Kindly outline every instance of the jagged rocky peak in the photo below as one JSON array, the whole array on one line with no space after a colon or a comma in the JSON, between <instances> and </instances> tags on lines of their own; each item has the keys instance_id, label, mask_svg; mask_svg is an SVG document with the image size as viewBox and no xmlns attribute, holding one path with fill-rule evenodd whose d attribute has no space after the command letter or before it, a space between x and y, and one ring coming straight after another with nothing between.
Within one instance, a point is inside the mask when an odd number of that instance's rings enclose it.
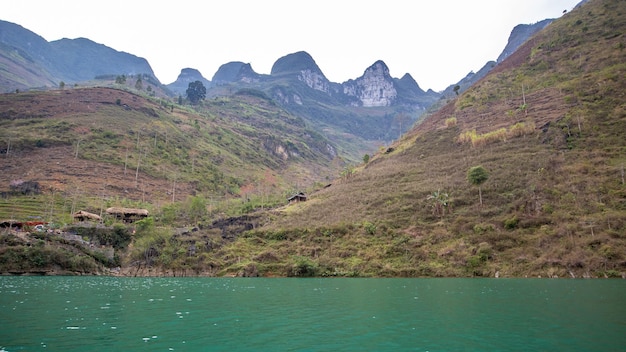
<instances>
[{"instance_id":1,"label":"jagged rocky peak","mask_svg":"<svg viewBox=\"0 0 626 352\"><path fill-rule=\"evenodd\" d=\"M307 52L302 51L293 53L280 58L275 62L271 70L271 75L294 74L298 77L296 78L301 81L311 88L317 90L322 91L326 93L330 93L330 83L312 57Z\"/></svg>"},{"instance_id":2,"label":"jagged rocky peak","mask_svg":"<svg viewBox=\"0 0 626 352\"><path fill-rule=\"evenodd\" d=\"M401 79L397 80L398 85L400 86L405 90L414 94L419 95L425 94L425 93L414 79L409 73L406 73Z\"/></svg>"},{"instance_id":3,"label":"jagged rocky peak","mask_svg":"<svg viewBox=\"0 0 626 352\"><path fill-rule=\"evenodd\" d=\"M364 107L390 106L397 99L397 91L392 77L390 76L389 69L383 61L377 60L373 65L366 69L363 75L355 80L350 80L343 83L343 88L344 94L358 98Z\"/></svg>"},{"instance_id":4,"label":"jagged rocky peak","mask_svg":"<svg viewBox=\"0 0 626 352\"><path fill-rule=\"evenodd\" d=\"M233 62L230 62L220 66L218 70L214 75L212 79L214 83L243 82L247 83L258 82L260 78L260 75L254 71L249 63L245 63L237 61Z\"/></svg>"}]
</instances>

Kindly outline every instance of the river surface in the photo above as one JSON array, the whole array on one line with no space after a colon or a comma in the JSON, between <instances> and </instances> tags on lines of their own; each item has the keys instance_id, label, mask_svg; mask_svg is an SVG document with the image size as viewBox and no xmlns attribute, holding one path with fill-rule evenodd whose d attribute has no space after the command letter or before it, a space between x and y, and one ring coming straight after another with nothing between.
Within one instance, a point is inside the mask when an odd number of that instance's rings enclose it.
<instances>
[{"instance_id":1,"label":"river surface","mask_svg":"<svg viewBox=\"0 0 626 352\"><path fill-rule=\"evenodd\" d=\"M0 277L0 351L334 351L626 351L626 280L512 279L335 279L223 278L126 278L104 277Z\"/></svg>"}]
</instances>

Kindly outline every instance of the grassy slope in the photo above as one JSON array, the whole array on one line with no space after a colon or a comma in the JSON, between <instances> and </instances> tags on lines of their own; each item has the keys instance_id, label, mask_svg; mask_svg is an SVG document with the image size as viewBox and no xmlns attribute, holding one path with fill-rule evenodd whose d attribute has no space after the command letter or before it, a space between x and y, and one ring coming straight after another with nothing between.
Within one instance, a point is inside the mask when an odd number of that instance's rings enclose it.
<instances>
[{"instance_id":1,"label":"grassy slope","mask_svg":"<svg viewBox=\"0 0 626 352\"><path fill-rule=\"evenodd\" d=\"M592 1L552 24L476 85L429 117L395 146L394 152L377 156L353 176L311 195L310 200L272 215L268 224L248 234L248 238L234 244L233 248L247 248L249 260L263 269L266 263L254 259L272 247L272 255L287 263L285 268L297 267L305 256L317 273L355 273L361 275L493 276L497 273L504 276L585 276L622 275L626 270L626 191L622 172L626 164L625 50L624 43L626 4L622 1ZM482 185L483 206L479 206L478 189L467 182L466 173L469 167L481 165L489 171L490 179ZM438 190L449 195L449 205L443 217L433 211L434 202L427 197ZM458 142L462 132L476 130L475 144ZM259 241L262 246L249 246L250 241Z\"/></svg>"},{"instance_id":2,"label":"grassy slope","mask_svg":"<svg viewBox=\"0 0 626 352\"><path fill-rule=\"evenodd\" d=\"M591 1L553 23L472 88L431 115L388 151L375 156L350 177L333 181L331 186L310 194L307 202L229 218L217 211L201 221L199 231L175 232L159 226L171 207L156 213L158 222L141 224L133 241L123 257L123 274L174 275L186 274L221 275L470 276L620 276L626 271L626 189L624 184L626 113L625 100L624 1ZM215 143L198 148L199 160L221 161L225 179L245 177L248 156L267 166L281 161L243 146L254 130L226 124L232 116L237 122L252 118L245 125L261 126L265 120L262 101L244 107L230 98L205 103L199 130L194 126L197 115L178 110L159 123L176 125L179 132L167 135L185 148L166 150L177 163L146 167L155 175L147 185L174 169L190 170L190 137L200 133ZM479 165L487 169L491 177L481 186L483 205L479 205L479 190L465 179L468 168ZM149 130L157 132L157 148L165 140L161 124ZM74 197L46 203L67 207ZM132 108L133 116L141 122L147 112ZM171 188L173 174L155 189ZM107 155L95 142L89 153ZM123 161L123 146L114 157L119 167ZM264 175L257 170L247 181L262 180ZM437 208L435 192L449 205ZM137 134L130 134L127 142L132 150ZM221 105L227 105L229 113L213 111ZM186 171L177 175L181 182L191 175ZM154 144L154 134L141 145ZM55 144L54 134L44 142ZM90 129L91 135L107 132ZM9 209L19 209L19 204L12 203ZM31 136L28 143L36 143L36 136Z\"/></svg>"},{"instance_id":3,"label":"grassy slope","mask_svg":"<svg viewBox=\"0 0 626 352\"><path fill-rule=\"evenodd\" d=\"M298 182L304 186L321 177L336 174L323 137L309 130L302 120L290 115L267 100L247 95L240 95L210 100L198 107L198 112L157 99L149 100L127 91L104 88L78 88L63 90L0 95L0 137L3 147L0 190L7 191L12 180L38 181L45 189L67 194L80 190L80 198L93 196L110 199L126 198L158 204L174 199L183 200L190 195L209 197L237 196L244 185L263 186L277 193L284 192ZM0 211L0 219L11 215ZM177 194L171 195L175 185Z\"/></svg>"},{"instance_id":4,"label":"grassy slope","mask_svg":"<svg viewBox=\"0 0 626 352\"><path fill-rule=\"evenodd\" d=\"M368 107L368 108L349 106L348 102L340 100L323 92L312 89L302 82L290 75L284 77L276 76L255 84L254 86L283 103L286 109L307 121L310 126L318 131L323 131L324 135L338 148L342 157L352 162L361 161L364 154L371 153L381 146L398 138L402 132L406 132L412 123L420 117L424 111L404 106L382 107ZM235 91L249 87L248 83L237 82L226 85L213 87L206 93L210 96L219 96L228 95ZM424 105L431 103L430 99L425 98ZM296 95L301 102L293 101ZM400 116L405 117L402 122Z\"/></svg>"}]
</instances>

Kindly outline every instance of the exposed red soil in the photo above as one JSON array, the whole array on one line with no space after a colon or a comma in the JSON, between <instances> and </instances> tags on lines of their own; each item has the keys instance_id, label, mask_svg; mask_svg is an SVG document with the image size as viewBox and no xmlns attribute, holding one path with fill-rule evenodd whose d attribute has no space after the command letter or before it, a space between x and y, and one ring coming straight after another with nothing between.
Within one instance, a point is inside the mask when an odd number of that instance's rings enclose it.
<instances>
[{"instance_id":1,"label":"exposed red soil","mask_svg":"<svg viewBox=\"0 0 626 352\"><path fill-rule=\"evenodd\" d=\"M5 94L0 101L0 118L28 118L37 117L41 118L50 117L61 117L70 114L85 114L95 112L98 106L102 104L114 104L118 101L128 107L137 110L144 108L145 104L145 100L136 95L127 92L122 90L107 88L92 88L88 89L75 89L57 90L42 92L29 92L17 94Z\"/></svg>"},{"instance_id":2,"label":"exposed red soil","mask_svg":"<svg viewBox=\"0 0 626 352\"><path fill-rule=\"evenodd\" d=\"M128 168L125 175L123 166L88 160L73 157L72 147L65 146L63 147L39 148L28 152L28 157L24 158L19 155L2 155L0 165L0 189L7 190L11 180L37 181L45 189L66 192L78 192L85 195L102 196L108 197L117 195L136 200L149 199L156 199L171 200L175 185L171 181L155 178L140 172L135 183L135 169ZM192 192L192 187L185 183L176 183L174 196L179 200L183 199Z\"/></svg>"}]
</instances>

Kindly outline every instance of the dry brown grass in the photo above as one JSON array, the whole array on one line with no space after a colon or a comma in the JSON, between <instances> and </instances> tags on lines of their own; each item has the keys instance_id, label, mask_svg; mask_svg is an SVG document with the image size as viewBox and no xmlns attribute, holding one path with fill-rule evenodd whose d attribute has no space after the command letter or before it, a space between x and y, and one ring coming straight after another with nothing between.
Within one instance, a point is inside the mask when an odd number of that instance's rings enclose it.
<instances>
[{"instance_id":1,"label":"dry brown grass","mask_svg":"<svg viewBox=\"0 0 626 352\"><path fill-rule=\"evenodd\" d=\"M626 272L626 260L615 253L626 253L625 230L626 199L619 166L626 163L626 118L624 112L624 80L616 79L616 72L624 73L625 51L619 48L624 36L596 37L598 33L616 32L616 14L626 11L624 3L616 1L592 1L554 23L481 81L458 98L431 115L399 142L394 153L375 155L367 166L348 180L311 194L312 202L286 217L278 217L259 231L315 229L322 227L353 227L359 232L365 222L386 228L392 237L410 232L407 251L423 259L410 265L415 275L493 275L498 270L502 276L608 276ZM491 174L483 187L484 206L478 206L478 192L464 179L467 168L482 164ZM427 196L438 189L450 195L450 213L441 218L433 213ZM564 31L580 31L579 19L589 28L583 35L562 37ZM584 60L572 59L571 54L584 46ZM388 264L404 273L403 264ZM384 262L396 263L392 256ZM604 28L608 22L613 24L612 29Z\"/></svg>"}]
</instances>

